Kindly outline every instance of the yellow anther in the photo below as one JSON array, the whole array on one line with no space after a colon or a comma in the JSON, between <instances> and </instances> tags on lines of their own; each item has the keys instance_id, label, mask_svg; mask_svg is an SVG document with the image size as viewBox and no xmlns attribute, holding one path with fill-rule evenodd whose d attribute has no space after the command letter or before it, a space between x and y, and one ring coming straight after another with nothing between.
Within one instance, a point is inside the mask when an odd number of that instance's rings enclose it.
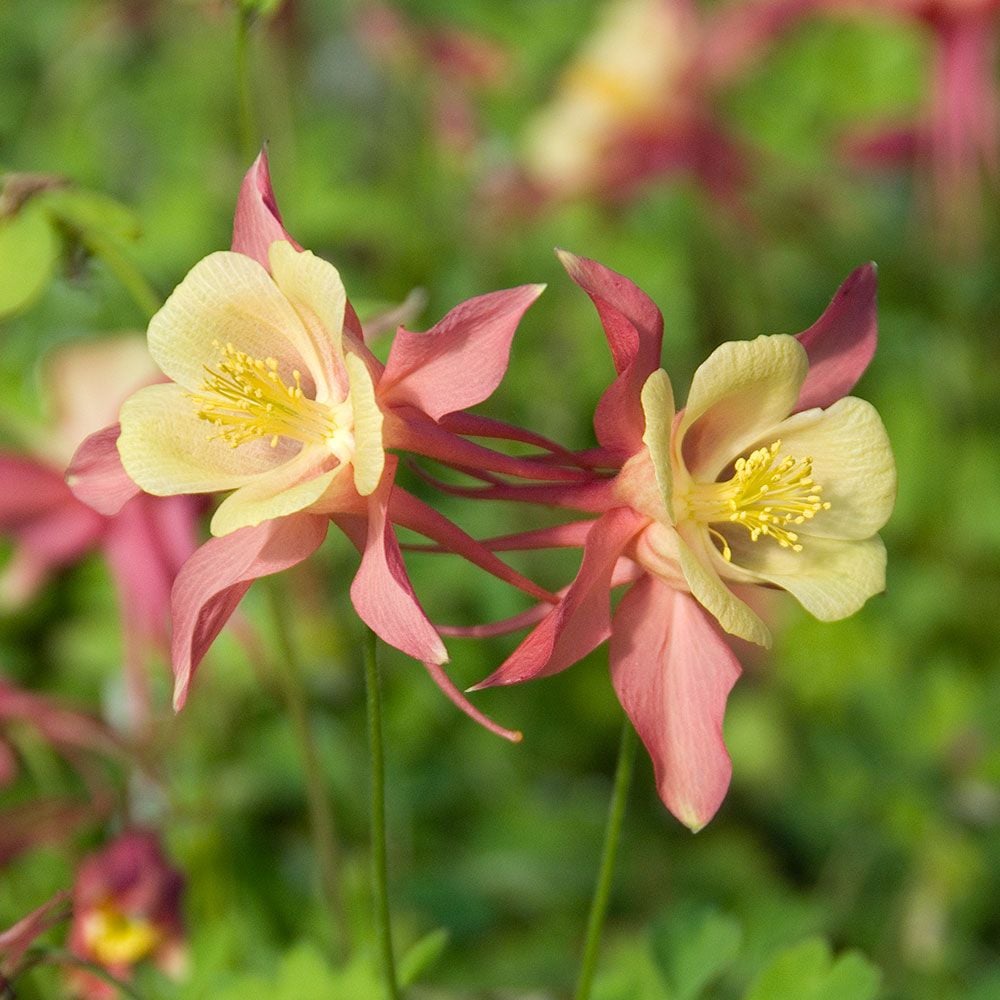
<instances>
[{"instance_id":1,"label":"yellow anther","mask_svg":"<svg viewBox=\"0 0 1000 1000\"><path fill-rule=\"evenodd\" d=\"M218 428L218 436L234 448L261 438L269 438L271 447L276 447L281 437L305 443L328 443L340 440L349 429L353 418L349 407L338 406L336 410L305 395L300 370L292 370L292 384L285 383L280 374L278 360L272 357L254 359L227 342L224 347L217 341L212 342L221 355L216 368L206 367L202 393L189 395L198 408L198 416Z\"/></svg>"},{"instance_id":2,"label":"yellow anther","mask_svg":"<svg viewBox=\"0 0 1000 1000\"><path fill-rule=\"evenodd\" d=\"M688 496L688 510L694 519L708 525L727 522L743 526L754 543L762 537L772 538L780 547L802 552L798 534L788 525L800 525L832 505L821 499L822 488L812 480L812 458L800 460L788 455L779 461L781 443L779 439L768 447L755 450L749 456L738 458L734 464L734 475L726 482L693 485ZM709 527L709 533L721 546L720 551L725 561L732 561L731 547L717 529Z\"/></svg>"}]
</instances>

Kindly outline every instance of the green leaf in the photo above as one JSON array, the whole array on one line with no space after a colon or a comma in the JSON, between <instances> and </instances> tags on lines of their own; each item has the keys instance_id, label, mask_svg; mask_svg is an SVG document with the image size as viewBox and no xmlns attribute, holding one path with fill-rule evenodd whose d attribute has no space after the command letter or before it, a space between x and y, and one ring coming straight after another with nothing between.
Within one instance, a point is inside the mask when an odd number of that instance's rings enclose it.
<instances>
[{"instance_id":1,"label":"green leaf","mask_svg":"<svg viewBox=\"0 0 1000 1000\"><path fill-rule=\"evenodd\" d=\"M790 948L783 950L761 974L746 995L746 1000L873 1000L879 990L880 971L858 952L849 952L834 961L828 943L820 938L810 938Z\"/></svg>"},{"instance_id":2,"label":"green leaf","mask_svg":"<svg viewBox=\"0 0 1000 1000\"><path fill-rule=\"evenodd\" d=\"M738 921L711 907L688 905L671 912L654 924L651 932L653 953L665 983L676 1000L693 1000L733 962L739 950L743 932Z\"/></svg>"},{"instance_id":3,"label":"green leaf","mask_svg":"<svg viewBox=\"0 0 1000 1000\"><path fill-rule=\"evenodd\" d=\"M27 203L15 216L0 219L0 318L21 312L33 303L50 281L59 253L59 242L48 215L36 201Z\"/></svg>"},{"instance_id":4,"label":"green leaf","mask_svg":"<svg viewBox=\"0 0 1000 1000\"><path fill-rule=\"evenodd\" d=\"M398 977L401 986L409 986L416 982L439 961L449 941L449 932L442 927L426 935L409 948L399 961Z\"/></svg>"},{"instance_id":5,"label":"green leaf","mask_svg":"<svg viewBox=\"0 0 1000 1000\"><path fill-rule=\"evenodd\" d=\"M139 220L132 210L112 198L96 192L67 187L48 191L36 198L55 219L79 235L85 243L94 236L119 242L131 242L140 236L141 228Z\"/></svg>"}]
</instances>

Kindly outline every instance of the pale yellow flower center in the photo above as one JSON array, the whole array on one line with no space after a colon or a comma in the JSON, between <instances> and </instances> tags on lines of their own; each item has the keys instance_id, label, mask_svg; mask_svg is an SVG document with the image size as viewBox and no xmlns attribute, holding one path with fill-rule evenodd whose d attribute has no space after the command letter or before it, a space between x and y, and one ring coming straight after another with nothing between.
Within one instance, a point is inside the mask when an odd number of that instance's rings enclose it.
<instances>
[{"instance_id":1,"label":"pale yellow flower center","mask_svg":"<svg viewBox=\"0 0 1000 1000\"><path fill-rule=\"evenodd\" d=\"M693 484L687 497L688 509L692 518L707 525L728 522L744 527L754 542L763 536L773 539L782 547L798 552L802 550L798 534L789 526L800 525L832 505L821 499L822 488L812 479L812 458L798 459L780 454L781 444L779 439L768 447L757 449L748 456L737 459L732 478L725 482ZM709 532L721 545L721 552L725 561L732 561L731 548L719 530L709 527Z\"/></svg>"},{"instance_id":2,"label":"pale yellow flower center","mask_svg":"<svg viewBox=\"0 0 1000 1000\"><path fill-rule=\"evenodd\" d=\"M324 444L343 461L349 461L354 449L352 407L348 400L331 407L306 396L301 385L302 376L298 370L292 370L290 382L282 378L276 358L256 358L236 349L233 344L212 343L220 351L220 360L214 369L206 365L202 393L190 395L198 407L198 416L218 428L217 436L235 448L261 438L269 438L273 448L282 437L308 444Z\"/></svg>"},{"instance_id":3,"label":"pale yellow flower center","mask_svg":"<svg viewBox=\"0 0 1000 1000\"><path fill-rule=\"evenodd\" d=\"M112 966L133 964L150 955L162 942L162 933L148 920L141 917L131 917L121 912L110 900L86 914L83 925L83 937L89 949L100 964Z\"/></svg>"}]
</instances>

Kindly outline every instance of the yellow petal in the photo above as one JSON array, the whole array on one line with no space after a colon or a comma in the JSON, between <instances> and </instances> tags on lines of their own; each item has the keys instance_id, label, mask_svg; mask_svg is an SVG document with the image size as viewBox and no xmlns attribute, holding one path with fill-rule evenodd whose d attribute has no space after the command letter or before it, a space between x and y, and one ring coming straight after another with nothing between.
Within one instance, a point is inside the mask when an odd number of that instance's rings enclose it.
<instances>
[{"instance_id":1,"label":"yellow petal","mask_svg":"<svg viewBox=\"0 0 1000 1000\"><path fill-rule=\"evenodd\" d=\"M876 533L887 521L895 502L897 481L895 463L883 423L871 403L847 396L825 410L812 410L794 415L775 429L775 434L782 442L781 453L801 460L812 457L812 479L822 487L821 499L831 503L830 509L818 512L812 519L793 527L805 540L806 536L849 539L866 539Z\"/></svg>"},{"instance_id":2,"label":"yellow petal","mask_svg":"<svg viewBox=\"0 0 1000 1000\"><path fill-rule=\"evenodd\" d=\"M762 439L791 412L808 369L806 352L793 337L785 335L761 336L752 341L729 342L718 347L697 370L693 379L686 408L678 429L684 461L693 478L702 482L714 480L723 469L756 442Z\"/></svg>"},{"instance_id":3,"label":"yellow petal","mask_svg":"<svg viewBox=\"0 0 1000 1000\"><path fill-rule=\"evenodd\" d=\"M723 582L710 562L711 554L706 547L708 542L692 538L693 547L678 535L678 553L681 569L693 596L708 611L714 616L725 631L762 646L770 647L772 639L769 629L756 613L734 595Z\"/></svg>"},{"instance_id":4,"label":"yellow petal","mask_svg":"<svg viewBox=\"0 0 1000 1000\"><path fill-rule=\"evenodd\" d=\"M348 353L345 358L350 384L350 399L352 404L355 447L353 462L355 483L358 493L362 496L370 495L378 485L386 462L382 434L383 415L377 403L371 375L363 360L353 353Z\"/></svg>"},{"instance_id":5,"label":"yellow petal","mask_svg":"<svg viewBox=\"0 0 1000 1000\"><path fill-rule=\"evenodd\" d=\"M296 454L300 445L282 440L273 450L265 438L234 448L218 438L216 428L198 416L198 408L183 387L173 384L159 384L144 388L133 394L123 405L120 412L121 430L118 448L126 473L144 490L155 495L212 492L239 487L265 472L286 462Z\"/></svg>"},{"instance_id":6,"label":"yellow petal","mask_svg":"<svg viewBox=\"0 0 1000 1000\"><path fill-rule=\"evenodd\" d=\"M669 518L673 522L671 456L671 435L674 416L674 398L669 377L664 370L658 369L649 376L641 390L641 401L645 417L645 428L642 440L650 454L657 483Z\"/></svg>"},{"instance_id":7,"label":"yellow petal","mask_svg":"<svg viewBox=\"0 0 1000 1000\"><path fill-rule=\"evenodd\" d=\"M869 598L885 589L886 552L881 540L877 535L867 539L850 541L815 537L803 538L803 549L799 553L773 544L752 543L747 539L733 539L733 561L758 580L775 584L793 594L806 610L822 621L835 621L856 613Z\"/></svg>"},{"instance_id":8,"label":"yellow petal","mask_svg":"<svg viewBox=\"0 0 1000 1000\"><path fill-rule=\"evenodd\" d=\"M288 242L278 241L269 247L269 260L274 281L296 311L311 341L312 357L306 359L307 367L316 375L323 373L327 384L321 388L317 379L317 399L341 401L346 397L347 388L342 369L342 335L346 302L346 293L338 271L333 265L307 251L297 251Z\"/></svg>"},{"instance_id":9,"label":"yellow petal","mask_svg":"<svg viewBox=\"0 0 1000 1000\"><path fill-rule=\"evenodd\" d=\"M216 536L226 535L240 528L254 525L301 511L316 502L346 466L340 464L326 471L321 471L323 462L329 458L322 448L313 447L307 449L284 465L261 475L232 493L216 510L210 525L211 533Z\"/></svg>"},{"instance_id":10,"label":"yellow petal","mask_svg":"<svg viewBox=\"0 0 1000 1000\"><path fill-rule=\"evenodd\" d=\"M188 273L150 323L148 333L150 353L165 374L185 388L195 391L201 390L206 367L217 367L220 357L219 344L231 343L235 349L256 358L275 357L283 373L298 369L303 373L303 387L307 394L314 392L318 363L311 338L295 309L262 266L250 258L234 252L216 252L203 259Z\"/></svg>"}]
</instances>

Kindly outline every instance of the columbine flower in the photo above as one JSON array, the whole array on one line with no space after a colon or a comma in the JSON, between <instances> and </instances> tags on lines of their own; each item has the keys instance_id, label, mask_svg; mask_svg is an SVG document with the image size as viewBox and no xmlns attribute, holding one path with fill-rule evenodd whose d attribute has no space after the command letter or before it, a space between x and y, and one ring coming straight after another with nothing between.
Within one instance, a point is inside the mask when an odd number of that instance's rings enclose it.
<instances>
[{"instance_id":1,"label":"columbine flower","mask_svg":"<svg viewBox=\"0 0 1000 1000\"><path fill-rule=\"evenodd\" d=\"M725 700L741 669L721 630L766 646L771 640L766 625L737 592L749 585L781 586L822 620L848 616L884 587L885 552L876 532L890 515L895 493L895 468L882 424L870 404L846 395L872 358L875 344L874 267L862 267L850 276L820 320L797 337L779 335L723 345L696 371L686 408L675 415L669 379L659 367L663 320L654 304L632 282L594 262L562 254L569 275L592 297L605 327L618 375L597 406L595 428L600 447L586 456L593 466L619 470L615 478L576 485L487 486L474 495L547 503L601 515L596 519L493 540L493 549L583 545L583 558L577 577L503 665L482 686L519 682L564 670L609 637L612 679L620 700L653 759L660 795L669 809L692 830L702 827L717 810L728 786L732 767L721 736ZM611 619L609 590L621 584L633 584ZM523 626L540 613L532 612L509 624Z\"/></svg>"},{"instance_id":2,"label":"columbine flower","mask_svg":"<svg viewBox=\"0 0 1000 1000\"><path fill-rule=\"evenodd\" d=\"M165 858L157 834L146 830L130 830L82 862L78 870L73 891L73 917L68 948L78 957L102 966L119 979L130 981L135 965L148 960L175 979L181 976L186 968L185 935L180 911L183 877ZM118 990L88 972L72 969L68 977L76 995L88 1000L103 1000L117 996Z\"/></svg>"},{"instance_id":3,"label":"columbine flower","mask_svg":"<svg viewBox=\"0 0 1000 1000\"><path fill-rule=\"evenodd\" d=\"M778 34L797 18L801 1L777 0L729 5L703 15L690 0L614 0L603 7L598 26L564 74L553 99L529 126L524 159L528 176L546 197L575 197L591 192L618 197L641 181L658 174L685 172L692 174L718 199L734 204L746 174L746 153L719 122L712 106L714 92L739 73Z\"/></svg>"},{"instance_id":4,"label":"columbine flower","mask_svg":"<svg viewBox=\"0 0 1000 1000\"><path fill-rule=\"evenodd\" d=\"M0 470L6 486L0 495L0 531L15 541L15 552L0 577L0 597L8 607L19 607L32 597L55 570L76 563L93 550L99 550L109 565L119 598L123 626L124 658L134 723L140 723L148 710L144 662L150 650L168 648L169 592L179 566L194 551L198 506L189 497L160 500L140 496L113 512L113 516L103 516L76 497L62 477L77 445L113 418L121 401L132 391L155 378L158 374L140 337L120 336L62 346L47 359L42 374L52 412L52 422L27 442L28 454L0 453Z\"/></svg>"},{"instance_id":5,"label":"columbine flower","mask_svg":"<svg viewBox=\"0 0 1000 1000\"><path fill-rule=\"evenodd\" d=\"M236 213L232 251L213 254L195 266L149 325L150 351L172 382L143 389L123 405L117 449L126 472L139 487L156 494L232 491L214 514L211 539L183 567L173 591L175 705L183 705L193 670L253 580L295 565L317 550L332 518L363 554L350 594L360 617L384 640L424 663L448 696L481 721L439 668L448 659L443 643L420 606L407 577L393 523L414 529L545 602L556 598L518 574L451 523L393 483L397 459L387 449L405 449L465 468L574 481L586 474L506 456L460 438L453 431L497 437L517 435L514 429L460 412L491 394L504 373L516 324L542 288L534 284L481 296L458 305L426 334L399 329L384 367L371 353L336 268L297 246L282 226L262 153L243 182ZM90 443L90 496L104 485L121 486L111 429Z\"/></svg>"}]
</instances>

